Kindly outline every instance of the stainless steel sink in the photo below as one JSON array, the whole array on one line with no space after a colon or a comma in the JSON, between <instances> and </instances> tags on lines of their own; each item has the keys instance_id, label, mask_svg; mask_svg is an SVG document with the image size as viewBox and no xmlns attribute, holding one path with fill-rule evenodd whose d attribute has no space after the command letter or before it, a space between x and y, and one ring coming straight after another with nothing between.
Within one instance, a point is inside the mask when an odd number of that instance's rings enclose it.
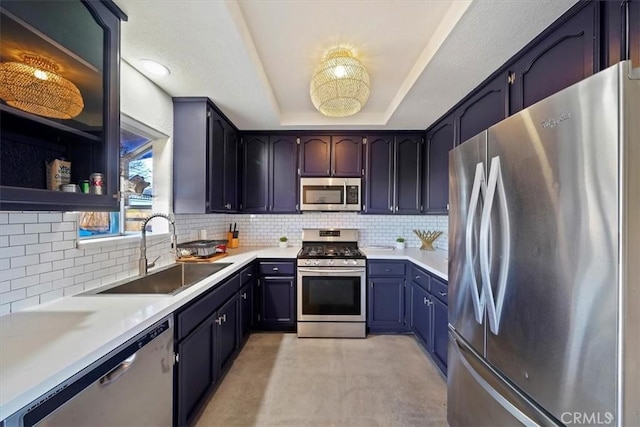
<instances>
[{"instance_id":1,"label":"stainless steel sink","mask_svg":"<svg viewBox=\"0 0 640 427\"><path fill-rule=\"evenodd\" d=\"M132 279L121 284L105 289L97 289L79 295L129 294L175 294L183 290L205 278L231 265L231 263L212 263L210 264L182 264L174 265L159 271L153 272L145 276Z\"/></svg>"}]
</instances>

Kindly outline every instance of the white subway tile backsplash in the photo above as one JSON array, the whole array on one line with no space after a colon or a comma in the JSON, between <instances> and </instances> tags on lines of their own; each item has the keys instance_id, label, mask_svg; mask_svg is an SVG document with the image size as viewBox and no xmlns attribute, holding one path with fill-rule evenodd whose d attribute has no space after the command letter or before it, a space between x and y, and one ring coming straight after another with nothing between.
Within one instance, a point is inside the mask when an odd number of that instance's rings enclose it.
<instances>
[{"instance_id":1,"label":"white subway tile backsplash","mask_svg":"<svg viewBox=\"0 0 640 427\"><path fill-rule=\"evenodd\" d=\"M17 301L11 303L11 311L13 312L23 310L30 307L40 304L40 299L38 294L37 296L33 296L28 298Z\"/></svg>"},{"instance_id":2,"label":"white subway tile backsplash","mask_svg":"<svg viewBox=\"0 0 640 427\"><path fill-rule=\"evenodd\" d=\"M27 246L26 249L26 253L29 254L36 254L42 253L51 252L52 248L52 243L41 243L39 244L32 244ZM32 236L36 236L38 235L34 235Z\"/></svg>"},{"instance_id":3,"label":"white subway tile backsplash","mask_svg":"<svg viewBox=\"0 0 640 427\"><path fill-rule=\"evenodd\" d=\"M24 278L15 279L11 280L11 289L13 290L20 289L35 285L39 283L40 279L38 275L31 275L33 276L22 277Z\"/></svg>"},{"instance_id":4,"label":"white subway tile backsplash","mask_svg":"<svg viewBox=\"0 0 640 427\"><path fill-rule=\"evenodd\" d=\"M24 226L24 230L25 234L42 233L47 233L52 231L52 225L49 223L35 223L31 224L25 224Z\"/></svg>"},{"instance_id":5,"label":"white subway tile backsplash","mask_svg":"<svg viewBox=\"0 0 640 427\"><path fill-rule=\"evenodd\" d=\"M22 256L10 258L11 268L15 268L23 266L38 264L40 261L40 257L37 253L33 255Z\"/></svg>"},{"instance_id":6,"label":"white subway tile backsplash","mask_svg":"<svg viewBox=\"0 0 640 427\"><path fill-rule=\"evenodd\" d=\"M38 216L38 222L43 223L49 222L50 223L57 223L62 222L62 213L56 213L58 212L54 213L39 213Z\"/></svg>"},{"instance_id":7,"label":"white subway tile backsplash","mask_svg":"<svg viewBox=\"0 0 640 427\"><path fill-rule=\"evenodd\" d=\"M0 304L6 304L26 298L26 289L22 288L23 289L11 290L11 291L0 294Z\"/></svg>"},{"instance_id":8,"label":"white subway tile backsplash","mask_svg":"<svg viewBox=\"0 0 640 427\"><path fill-rule=\"evenodd\" d=\"M59 289L44 293L40 295L40 303L42 304L56 299L61 298L64 296L63 290L62 289Z\"/></svg>"},{"instance_id":9,"label":"white subway tile backsplash","mask_svg":"<svg viewBox=\"0 0 640 427\"><path fill-rule=\"evenodd\" d=\"M38 213L9 213L9 223L11 224L18 223L22 224L31 223L38 223Z\"/></svg>"},{"instance_id":10,"label":"white subway tile backsplash","mask_svg":"<svg viewBox=\"0 0 640 427\"><path fill-rule=\"evenodd\" d=\"M32 275L50 272L52 271L52 265L51 261L46 263L40 263L36 265L28 266L26 267L26 271L27 275Z\"/></svg>"},{"instance_id":11,"label":"white subway tile backsplash","mask_svg":"<svg viewBox=\"0 0 640 427\"><path fill-rule=\"evenodd\" d=\"M118 240L77 249L77 214L53 212L0 212L0 284L0 314L63 297L138 274L139 239L125 242ZM225 214L203 215L176 215L176 227L179 242L197 240L199 231L205 230L209 239L225 239L230 223L237 223L241 246L275 246L281 234L287 235L291 246L301 245L301 228L323 228L334 227L359 229L359 245L393 245L398 236L406 237L408 247L417 247L421 244L411 230L416 229L442 230L446 233L436 241L435 246L447 250L447 235L448 220L446 216L375 216L352 213L306 213L298 215L253 215ZM149 235L147 257L150 262L160 255L156 265L161 266L174 262L168 237Z\"/></svg>"},{"instance_id":12,"label":"white subway tile backsplash","mask_svg":"<svg viewBox=\"0 0 640 427\"><path fill-rule=\"evenodd\" d=\"M38 234L16 234L9 237L10 246L12 246L34 244L38 243Z\"/></svg>"}]
</instances>

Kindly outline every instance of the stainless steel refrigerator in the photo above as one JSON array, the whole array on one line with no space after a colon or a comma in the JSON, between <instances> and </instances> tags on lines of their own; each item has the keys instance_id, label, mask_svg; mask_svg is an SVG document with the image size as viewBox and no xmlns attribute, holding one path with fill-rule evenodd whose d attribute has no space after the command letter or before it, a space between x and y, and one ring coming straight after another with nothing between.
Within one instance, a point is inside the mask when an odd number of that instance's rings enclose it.
<instances>
[{"instance_id":1,"label":"stainless steel refrigerator","mask_svg":"<svg viewBox=\"0 0 640 427\"><path fill-rule=\"evenodd\" d=\"M624 61L566 89L502 121L454 149L450 154L449 285L448 420L451 426L571 425L599 425L640 426L640 71Z\"/></svg>"}]
</instances>

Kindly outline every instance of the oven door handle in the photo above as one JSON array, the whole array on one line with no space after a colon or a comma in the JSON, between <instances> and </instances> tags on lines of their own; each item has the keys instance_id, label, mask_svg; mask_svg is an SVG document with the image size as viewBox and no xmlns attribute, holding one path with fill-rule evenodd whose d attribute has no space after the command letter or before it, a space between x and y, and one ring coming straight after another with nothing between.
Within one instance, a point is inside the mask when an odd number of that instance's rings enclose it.
<instances>
[{"instance_id":1,"label":"oven door handle","mask_svg":"<svg viewBox=\"0 0 640 427\"><path fill-rule=\"evenodd\" d=\"M357 273L361 274L366 272L366 268L360 269L355 269L333 268L320 268L316 269L310 268L302 268L298 267L298 272L311 273L321 274L338 273Z\"/></svg>"}]
</instances>

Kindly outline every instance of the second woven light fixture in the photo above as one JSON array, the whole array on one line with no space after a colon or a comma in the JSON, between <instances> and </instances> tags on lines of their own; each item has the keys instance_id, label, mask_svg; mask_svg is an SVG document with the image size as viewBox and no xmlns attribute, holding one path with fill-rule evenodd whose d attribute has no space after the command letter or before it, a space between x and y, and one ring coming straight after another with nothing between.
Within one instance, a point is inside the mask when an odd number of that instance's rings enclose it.
<instances>
[{"instance_id":1,"label":"second woven light fixture","mask_svg":"<svg viewBox=\"0 0 640 427\"><path fill-rule=\"evenodd\" d=\"M370 81L368 72L362 63L355 57L350 49L340 47L328 51L321 62L315 70L311 80L310 93L313 104L323 115L331 117L345 117L359 112L368 99L370 92Z\"/></svg>"}]
</instances>

